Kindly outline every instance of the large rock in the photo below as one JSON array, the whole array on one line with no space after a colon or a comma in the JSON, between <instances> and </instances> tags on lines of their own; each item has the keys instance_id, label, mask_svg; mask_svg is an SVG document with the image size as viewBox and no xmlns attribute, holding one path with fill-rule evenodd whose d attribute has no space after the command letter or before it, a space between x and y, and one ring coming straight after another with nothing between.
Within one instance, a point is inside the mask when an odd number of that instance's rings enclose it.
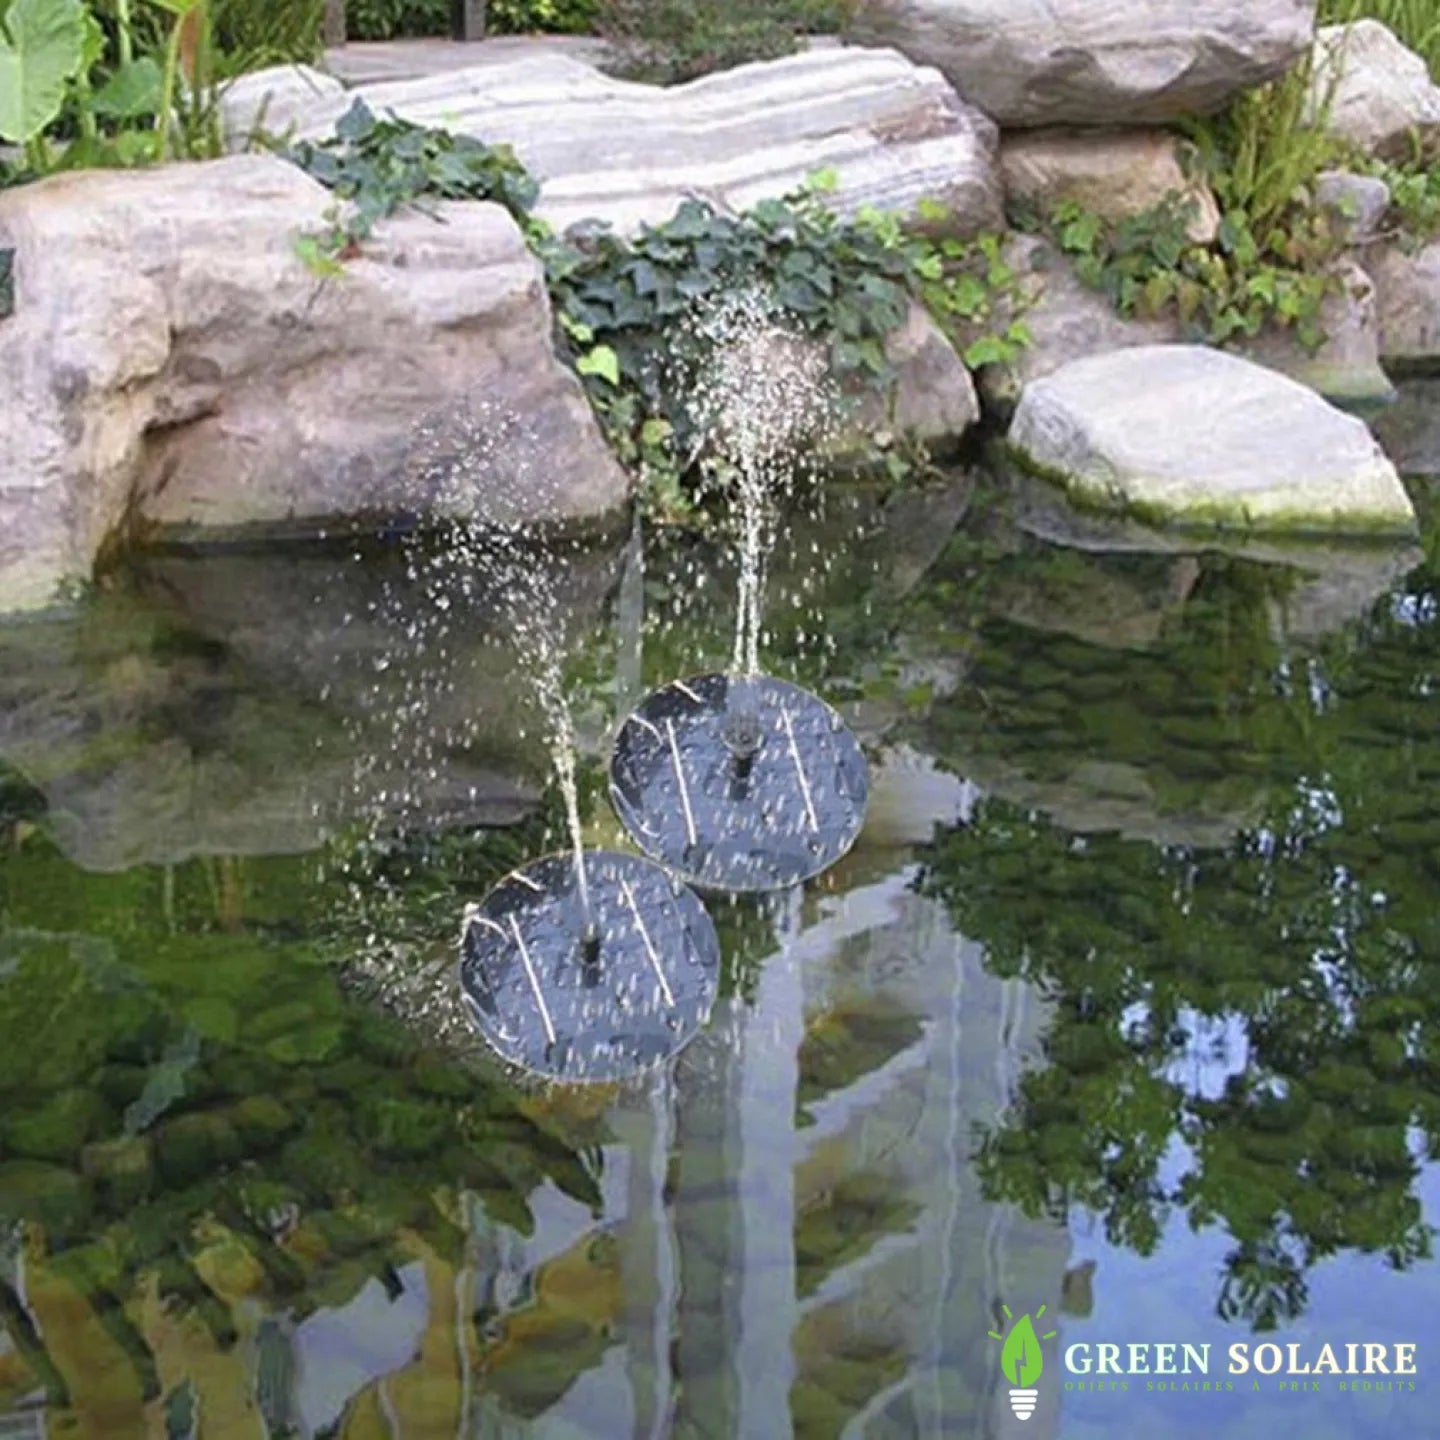
<instances>
[{"instance_id":1,"label":"large rock","mask_svg":"<svg viewBox=\"0 0 1440 1440\"><path fill-rule=\"evenodd\" d=\"M1392 203L1390 186L1380 177L1342 170L1321 172L1315 179L1315 201L1327 214L1336 231L1349 246L1367 245L1377 237Z\"/></svg>"},{"instance_id":2,"label":"large rock","mask_svg":"<svg viewBox=\"0 0 1440 1440\"><path fill-rule=\"evenodd\" d=\"M1373 431L1402 475L1433 481L1440 478L1440 376L1422 376L1404 380L1400 383L1396 402L1372 421Z\"/></svg>"},{"instance_id":3,"label":"large rock","mask_svg":"<svg viewBox=\"0 0 1440 1440\"><path fill-rule=\"evenodd\" d=\"M861 7L852 32L857 40L894 45L918 62L938 66L964 97L1007 127L1055 124L1149 124L1192 112L1214 110L1234 93L1280 74L1305 52L1312 39L1314 0L1042 0L870 0Z\"/></svg>"},{"instance_id":4,"label":"large rock","mask_svg":"<svg viewBox=\"0 0 1440 1440\"><path fill-rule=\"evenodd\" d=\"M819 169L834 169L840 183L827 202L844 214L866 204L906 212L928 197L953 208L960 232L999 228L1003 214L994 162L998 134L986 117L963 103L940 74L885 50L824 49L729 70L669 89L617 80L574 58L542 55L502 66L482 65L416 80L359 87L352 95L319 100L299 115L299 131L311 139L327 136L357 94L378 114L391 111L411 122L509 145L542 186L537 213L562 231L587 220L607 221L623 234L669 218L686 197L700 197L723 209L739 210L792 191Z\"/></svg>"},{"instance_id":5,"label":"large rock","mask_svg":"<svg viewBox=\"0 0 1440 1440\"><path fill-rule=\"evenodd\" d=\"M1177 136L1162 130L1109 130L1099 131L1040 130L1011 132L1002 136L1000 163L1008 211L1046 214L1062 201L1073 201L1110 222L1118 222L1151 210L1172 199L1190 208L1189 237L1196 243L1209 243L1217 236L1220 218L1218 204L1204 180L1186 173Z\"/></svg>"},{"instance_id":6,"label":"large rock","mask_svg":"<svg viewBox=\"0 0 1440 1440\"><path fill-rule=\"evenodd\" d=\"M954 452L960 440L980 418L980 403L973 379L953 347L924 306L914 303L904 324L887 339L887 355L897 375L892 395L870 389L861 397L857 415L841 444L851 453L869 454L874 437L890 431L922 445L937 457Z\"/></svg>"},{"instance_id":7,"label":"large rock","mask_svg":"<svg viewBox=\"0 0 1440 1440\"><path fill-rule=\"evenodd\" d=\"M1105 510L1130 511L1170 525L1263 532L1414 536L1416 515L1393 467L1361 420L1334 409L1307 387L1236 356L1197 346L1152 346L1125 350L1077 361L1026 388L1010 428L1009 443L1018 461L1061 484L1073 500Z\"/></svg>"},{"instance_id":8,"label":"large rock","mask_svg":"<svg viewBox=\"0 0 1440 1440\"><path fill-rule=\"evenodd\" d=\"M1367 272L1351 258L1343 257L1332 264L1333 289L1325 296L1319 319L1325 340L1314 350L1301 343L1293 330L1268 327L1258 337L1233 345L1236 352L1305 384L1330 400L1358 407L1387 405L1394 397L1394 388L1380 361L1381 336L1374 284Z\"/></svg>"},{"instance_id":9,"label":"large rock","mask_svg":"<svg viewBox=\"0 0 1440 1440\"><path fill-rule=\"evenodd\" d=\"M243 143L256 131L283 136L295 126L307 108L321 100L332 99L344 93L345 86L335 77L303 64L278 66L246 73L229 82L222 88L219 101L221 123L226 135Z\"/></svg>"},{"instance_id":10,"label":"large rock","mask_svg":"<svg viewBox=\"0 0 1440 1440\"><path fill-rule=\"evenodd\" d=\"M515 522L594 520L624 505L628 483L607 450L582 389L552 350L551 317L543 276L514 221L500 206L446 203L439 222L413 211L382 223L362 254L331 279L318 276L295 254L298 235L321 230L333 197L295 167L272 156L252 155L140 172L76 172L0 193L0 242L16 247L16 311L0 328L0 610L45 605L66 580L86 577L106 541L132 530L206 536L312 532L359 516L444 510ZM438 436L455 432L478 451L460 476L417 465Z\"/></svg>"},{"instance_id":11,"label":"large rock","mask_svg":"<svg viewBox=\"0 0 1440 1440\"><path fill-rule=\"evenodd\" d=\"M1426 61L1402 44L1386 26L1368 17L1352 24L1321 27L1316 37L1309 104L1312 117L1325 112L1328 127L1334 134L1368 152L1396 159L1407 158L1416 135L1431 152L1440 138L1440 88L1432 82Z\"/></svg>"},{"instance_id":12,"label":"large rock","mask_svg":"<svg viewBox=\"0 0 1440 1440\"><path fill-rule=\"evenodd\" d=\"M1380 338L1380 351L1383 362L1400 373L1433 369L1440 360L1440 241L1415 250L1396 245L1376 245L1367 252L1365 264L1375 284Z\"/></svg>"},{"instance_id":13,"label":"large rock","mask_svg":"<svg viewBox=\"0 0 1440 1440\"><path fill-rule=\"evenodd\" d=\"M1048 241L1032 235L1008 236L1002 255L1014 275L1012 290L992 324L1002 329L1016 319L1025 325L1032 339L1010 362L984 367L978 377L980 393L989 413L1008 418L1026 384L1050 374L1074 360L1121 349L1181 341L1183 329L1174 313L1148 318L1120 316L1107 294L1083 284L1067 258ZM1325 303L1319 320L1325 332L1324 343L1314 351L1301 344L1293 330L1269 328L1257 338L1233 344L1237 353L1297 380L1333 400L1356 405L1382 404L1393 397L1393 388L1380 362L1380 325L1374 285L1365 269L1345 258L1335 264L1337 286Z\"/></svg>"}]
</instances>

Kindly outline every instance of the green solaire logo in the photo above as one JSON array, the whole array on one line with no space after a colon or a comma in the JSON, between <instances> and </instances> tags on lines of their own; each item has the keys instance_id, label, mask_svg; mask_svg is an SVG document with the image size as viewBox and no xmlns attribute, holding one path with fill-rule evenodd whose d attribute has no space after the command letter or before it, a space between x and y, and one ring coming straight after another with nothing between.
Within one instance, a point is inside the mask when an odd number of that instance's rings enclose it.
<instances>
[{"instance_id":1,"label":"green solaire logo","mask_svg":"<svg viewBox=\"0 0 1440 1440\"><path fill-rule=\"evenodd\" d=\"M1009 1308L1002 1305L1005 1320L1012 1322L1008 1335L1003 1336L995 1331L988 1332L992 1338L1003 1341L1001 1366L1011 1386L1010 1394L1012 1409L1018 1419L1027 1420L1034 1414L1039 1392L1034 1388L1043 1371L1042 1341L1054 1338L1058 1332L1051 1330L1042 1335L1038 1334L1034 1321L1043 1317L1048 1307L1042 1305L1035 1313L1034 1318L1027 1314L1015 1320Z\"/></svg>"}]
</instances>

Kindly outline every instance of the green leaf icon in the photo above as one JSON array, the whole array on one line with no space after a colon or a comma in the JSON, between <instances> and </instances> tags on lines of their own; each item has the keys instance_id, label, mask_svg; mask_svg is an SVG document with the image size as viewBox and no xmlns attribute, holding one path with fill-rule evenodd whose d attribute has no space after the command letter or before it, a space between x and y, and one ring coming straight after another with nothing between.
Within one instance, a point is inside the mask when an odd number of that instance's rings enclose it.
<instances>
[{"instance_id":1,"label":"green leaf icon","mask_svg":"<svg viewBox=\"0 0 1440 1440\"><path fill-rule=\"evenodd\" d=\"M1015 1323L1004 1343L1001 1359L1002 1368L1012 1387L1031 1389L1041 1375L1043 1364L1041 1345L1030 1316L1027 1314Z\"/></svg>"}]
</instances>

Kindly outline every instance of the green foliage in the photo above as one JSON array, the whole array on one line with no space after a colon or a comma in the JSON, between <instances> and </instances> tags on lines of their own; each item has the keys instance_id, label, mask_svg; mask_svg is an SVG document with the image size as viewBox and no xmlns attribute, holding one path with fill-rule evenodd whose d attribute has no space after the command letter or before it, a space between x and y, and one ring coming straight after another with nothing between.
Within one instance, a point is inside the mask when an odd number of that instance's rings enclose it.
<instances>
[{"instance_id":1,"label":"green foliage","mask_svg":"<svg viewBox=\"0 0 1440 1440\"><path fill-rule=\"evenodd\" d=\"M114 16L101 25L96 2L86 6L77 0L21 0L8 11L9 42L0 34L0 137L21 139L25 146L24 164L0 175L0 183L18 183L59 170L149 164L172 158L207 158L221 153L214 44L207 0L145 0L145 9L117 0ZM4 74L7 42L12 74ZM28 134L13 133L23 121Z\"/></svg>"},{"instance_id":2,"label":"green foliage","mask_svg":"<svg viewBox=\"0 0 1440 1440\"><path fill-rule=\"evenodd\" d=\"M1225 214L1215 244L1192 243L1187 234L1192 212L1187 204L1173 198L1150 211L1110 224L1072 201L1062 202L1051 216L1051 232L1085 284L1105 292L1120 313L1127 316L1177 315L1187 338L1219 345L1258 334L1268 325L1290 328L1304 346L1317 348L1325 338L1319 319L1324 300L1336 282L1323 268L1341 247L1328 219L1317 210L1294 216L1289 229L1275 229L1261 241L1242 209Z\"/></svg>"},{"instance_id":3,"label":"green foliage","mask_svg":"<svg viewBox=\"0 0 1440 1440\"><path fill-rule=\"evenodd\" d=\"M662 500L661 513L685 511L683 481L701 443L685 406L683 380L703 359L706 344L681 323L686 315L729 292L756 292L772 296L788 321L828 350L831 374L851 396L892 385L895 377L885 342L906 317L913 296L923 299L944 323L981 322L990 315L997 287L1009 283L994 236L969 244L910 233L895 216L864 208L852 219L839 219L823 202L834 176L822 174L793 196L761 202L743 216L722 215L698 200L686 201L670 221L645 228L631 241L604 232L577 243L538 237L565 340L619 456L646 476L651 497ZM1008 357L1025 338L1022 327L1013 326L1003 334L974 342L967 358Z\"/></svg>"},{"instance_id":4,"label":"green foliage","mask_svg":"<svg viewBox=\"0 0 1440 1440\"><path fill-rule=\"evenodd\" d=\"M646 477L646 494L663 516L691 510L682 482L697 455L693 423L683 402L685 377L701 359L705 344L681 321L701 306L735 290L768 293L800 331L828 348L832 372L842 387L886 388L895 380L885 343L917 296L948 326L972 334L965 356L973 365L1011 358L1028 338L1020 322L992 335L985 328L1013 278L1001 259L998 236L967 243L944 237L949 215L940 205L924 206L925 233L907 230L895 216L865 208L852 219L839 219L823 202L836 177L822 171L795 195L762 202L742 216L722 215L696 199L683 203L673 218L625 240L603 228L575 241L557 237L531 215L538 188L508 150L392 119L378 120L357 100L329 140L295 146L289 156L348 203L323 234L298 237L297 251L318 275L329 277L357 253L378 219L431 198L491 199L504 205L523 227L545 266L563 351L575 366L621 460Z\"/></svg>"},{"instance_id":5,"label":"green foliage","mask_svg":"<svg viewBox=\"0 0 1440 1440\"><path fill-rule=\"evenodd\" d=\"M338 123L335 136L320 142L303 141L289 151L289 158L336 193L348 206L334 210L329 230L318 236L301 237L300 254L324 269L325 262L351 258L370 235L378 220L429 199L490 199L503 204L515 214L525 215L538 192L535 184L507 147L490 147L468 137L423 128L394 117L378 118L358 98Z\"/></svg>"},{"instance_id":6,"label":"green foliage","mask_svg":"<svg viewBox=\"0 0 1440 1440\"><path fill-rule=\"evenodd\" d=\"M1279 250L1272 237L1285 230L1298 206L1303 209L1316 176L1337 158L1337 144L1323 123L1331 97L1323 92L1316 108L1311 102L1313 66L1308 57L1272 83L1240 93L1219 115L1192 120L1182 126L1197 149L1200 168L1213 189L1223 213L1244 215L1249 227L1268 249Z\"/></svg>"},{"instance_id":7,"label":"green foliage","mask_svg":"<svg viewBox=\"0 0 1440 1440\"><path fill-rule=\"evenodd\" d=\"M1422 246L1440 233L1440 168L1428 163L1417 141L1413 155L1398 163L1366 155L1352 155L1346 161L1348 169L1378 178L1386 184L1390 192L1390 207L1384 223L1385 232L1406 247Z\"/></svg>"},{"instance_id":8,"label":"green foliage","mask_svg":"<svg viewBox=\"0 0 1440 1440\"><path fill-rule=\"evenodd\" d=\"M1112 224L1068 201L1048 217L1052 233L1084 282L1105 292L1122 315L1177 315L1187 338L1217 344L1256 336L1269 325L1292 330L1302 344L1315 349L1325 340L1319 317L1326 297L1337 286L1330 265L1344 246L1338 226L1312 202L1317 174L1337 160L1337 145L1321 122L1330 98L1322 95L1317 116L1310 101L1312 69L1307 58L1275 82L1243 93L1218 115L1189 121L1183 126L1193 145L1188 161L1213 190L1223 217L1216 242L1198 245L1187 235L1194 216L1193 203L1175 195L1150 211Z\"/></svg>"},{"instance_id":9,"label":"green foliage","mask_svg":"<svg viewBox=\"0 0 1440 1440\"><path fill-rule=\"evenodd\" d=\"M347 34L353 39L370 41L394 39L398 36L419 36L449 34L451 19L451 0L346 0Z\"/></svg>"},{"instance_id":10,"label":"green foliage","mask_svg":"<svg viewBox=\"0 0 1440 1440\"><path fill-rule=\"evenodd\" d=\"M657 83L678 83L733 66L794 53L804 35L841 29L851 7L843 0L601 0L598 28L620 56L617 68L630 78Z\"/></svg>"},{"instance_id":11,"label":"green foliage","mask_svg":"<svg viewBox=\"0 0 1440 1440\"><path fill-rule=\"evenodd\" d=\"M324 0L212 0L211 11L219 70L229 76L275 64L313 61L320 53Z\"/></svg>"},{"instance_id":12,"label":"green foliage","mask_svg":"<svg viewBox=\"0 0 1440 1440\"><path fill-rule=\"evenodd\" d=\"M72 79L81 68L85 41L85 11L79 0L15 0L0 17L0 139L20 144L30 144L58 117Z\"/></svg>"},{"instance_id":13,"label":"green foliage","mask_svg":"<svg viewBox=\"0 0 1440 1440\"><path fill-rule=\"evenodd\" d=\"M0 320L5 320L14 310L14 249L8 248L0 248Z\"/></svg>"},{"instance_id":14,"label":"green foliage","mask_svg":"<svg viewBox=\"0 0 1440 1440\"><path fill-rule=\"evenodd\" d=\"M535 32L562 33L586 33L593 27L599 15L601 0L489 0L486 16L487 28L497 34L523 34Z\"/></svg>"}]
</instances>

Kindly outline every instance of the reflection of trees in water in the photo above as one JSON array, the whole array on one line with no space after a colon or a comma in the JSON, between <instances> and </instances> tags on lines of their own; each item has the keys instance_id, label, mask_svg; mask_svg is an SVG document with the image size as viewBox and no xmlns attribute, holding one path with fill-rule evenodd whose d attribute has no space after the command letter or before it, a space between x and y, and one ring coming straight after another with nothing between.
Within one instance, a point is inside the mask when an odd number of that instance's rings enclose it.
<instances>
[{"instance_id":1,"label":"reflection of trees in water","mask_svg":"<svg viewBox=\"0 0 1440 1440\"><path fill-rule=\"evenodd\" d=\"M601 1202L594 1156L543 1104L426 1046L411 1027L345 994L307 909L317 903L313 860L208 862L101 877L75 871L36 835L7 855L0 889L0 1223L16 1263L0 1266L0 1320L13 1352L0 1368L0 1410L38 1388L52 1405L112 1415L113 1433L138 1433L113 1416L160 1399L167 1359L233 1357L235 1364L259 1339L247 1318L257 1305L293 1326L322 1310L344 1307L374 1281L396 1294L397 1272L421 1253L453 1271L464 1266L472 1228L458 1197L469 1193L495 1224L533 1231L528 1198L547 1182L592 1211ZM509 845L473 843L460 854L432 854L413 906L450 905L441 870L468 881L505 863ZM63 934L24 927L29 916L71 915L87 933Z\"/></svg>"},{"instance_id":2,"label":"reflection of trees in water","mask_svg":"<svg viewBox=\"0 0 1440 1440\"><path fill-rule=\"evenodd\" d=\"M1309 1269L1346 1248L1379 1254L1401 1269L1431 1254L1433 1232L1413 1191L1421 1162L1440 1154L1440 923L1431 900L1440 870L1440 823L1434 805L1440 762L1434 691L1440 656L1432 570L1421 571L1406 594L1377 606L1363 626L1309 656L1283 656L1263 628L1264 590L1219 582L1187 631L1148 656L1122 659L1094 649L1068 673L1091 678L1068 689L1062 672L1046 695L1056 711L1042 731L1054 763L1095 743L1191 800L1203 779L1245 777L1261 815L1222 849L1161 847L1108 832L1079 837L997 798L981 803L970 824L939 836L921 886L948 902L959 930L986 945L991 970L1031 981L1056 1005L1043 1068L1024 1077L1014 1116L984 1134L978 1162L989 1194L1039 1214L1080 1206L1102 1214L1110 1241L1150 1254L1175 1211L1199 1226L1223 1224L1234 1241L1218 1303L1221 1315L1267 1329L1304 1311ZM1011 711L985 724L1023 722L1024 691L993 685ZM1094 725L1094 695L1103 692L1125 723ZM975 738L954 714L939 725L958 750ZM1071 640L1041 650L1041 661L1079 657ZM1095 680L1107 672L1129 678L1124 693ZM982 652L975 681L998 678Z\"/></svg>"}]
</instances>

